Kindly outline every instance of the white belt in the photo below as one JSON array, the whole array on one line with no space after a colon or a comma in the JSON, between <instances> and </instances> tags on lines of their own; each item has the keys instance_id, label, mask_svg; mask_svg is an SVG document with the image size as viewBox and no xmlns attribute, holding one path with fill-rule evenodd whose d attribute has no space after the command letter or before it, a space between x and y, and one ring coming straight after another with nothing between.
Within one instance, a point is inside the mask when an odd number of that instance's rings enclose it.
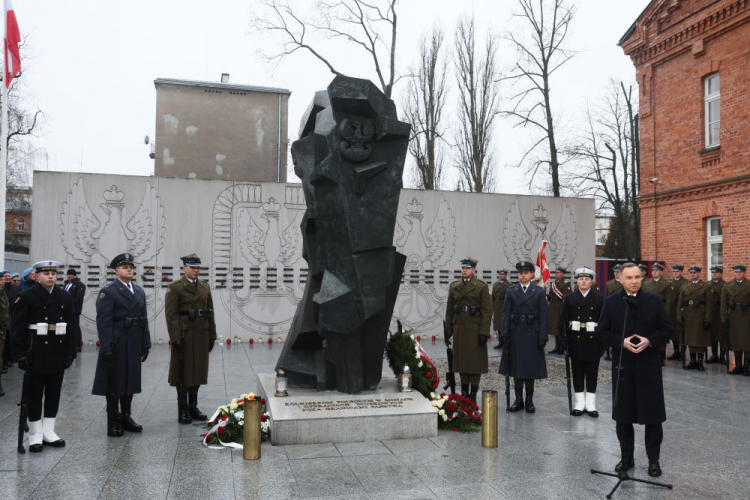
<instances>
[{"instance_id":1,"label":"white belt","mask_svg":"<svg viewBox=\"0 0 750 500\"><path fill-rule=\"evenodd\" d=\"M576 321L570 321L570 327L571 331L587 331L592 332L596 330L597 324L596 322L587 322L583 323Z\"/></svg>"},{"instance_id":2,"label":"white belt","mask_svg":"<svg viewBox=\"0 0 750 500\"><path fill-rule=\"evenodd\" d=\"M36 335L45 336L50 332L55 332L55 335L66 335L67 331L67 323L62 322L54 324L42 323L32 324L28 325L28 329L36 331Z\"/></svg>"}]
</instances>

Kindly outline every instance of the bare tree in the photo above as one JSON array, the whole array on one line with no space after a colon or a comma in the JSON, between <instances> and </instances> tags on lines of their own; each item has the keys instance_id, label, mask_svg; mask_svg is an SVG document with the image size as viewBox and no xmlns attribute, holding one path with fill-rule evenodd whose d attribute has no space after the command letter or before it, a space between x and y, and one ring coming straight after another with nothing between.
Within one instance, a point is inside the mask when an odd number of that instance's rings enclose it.
<instances>
[{"instance_id":1,"label":"bare tree","mask_svg":"<svg viewBox=\"0 0 750 500\"><path fill-rule=\"evenodd\" d=\"M445 126L443 113L447 99L447 89L448 59L444 56L442 46L445 32L438 26L434 26L429 33L422 35L418 67L410 71L414 76L408 83L403 106L406 121L411 124L411 136L409 144L409 151L414 158L418 188L427 190L440 189L444 160L440 143L445 142Z\"/></svg>"},{"instance_id":2,"label":"bare tree","mask_svg":"<svg viewBox=\"0 0 750 500\"><path fill-rule=\"evenodd\" d=\"M459 95L459 106L458 129L456 134L457 154L455 162L460 174L458 189L477 192L492 192L495 184L495 165L492 149L493 131L499 108L498 82L496 78L496 63L497 39L494 34L488 33L480 56L477 56L475 28L474 19L464 18L458 22L456 29L455 44L455 66Z\"/></svg>"},{"instance_id":3,"label":"bare tree","mask_svg":"<svg viewBox=\"0 0 750 500\"><path fill-rule=\"evenodd\" d=\"M283 40L281 51L271 54L263 54L267 60L279 63L287 56L301 50L308 52L324 64L334 75L345 75L336 68L330 55L326 55L318 45L321 41L315 39L316 35L332 40L342 40L358 47L366 52L371 60L381 88L387 97L391 98L393 85L399 80L396 70L397 14L396 9L397 0L317 0L315 10L319 14L318 18L308 18L299 14L300 10L293 7L288 0L260 0L262 8L255 10L251 23L257 31L280 34Z\"/></svg>"},{"instance_id":4,"label":"bare tree","mask_svg":"<svg viewBox=\"0 0 750 500\"><path fill-rule=\"evenodd\" d=\"M607 95L593 110L589 108L586 115L586 124L575 144L568 152L576 162L575 168L571 168L564 177L565 186L574 186L579 195L592 196L597 200L597 212L611 217L610 236L607 247L608 257L636 257L640 250L640 214L636 200L639 193L640 167L638 149L638 110L633 94L633 84L627 87L621 82L612 82Z\"/></svg>"},{"instance_id":5,"label":"bare tree","mask_svg":"<svg viewBox=\"0 0 750 500\"><path fill-rule=\"evenodd\" d=\"M511 108L504 111L505 115L514 118L517 126L525 127L530 126L541 134L523 156L519 164L523 164L533 153L530 169L530 187L541 166L546 166L551 178L552 192L555 197L560 197L560 170L559 145L555 133L555 121L552 109L550 79L555 72L573 57L574 53L565 48L564 44L574 12L573 7L565 6L565 0L518 0L520 11L513 16L522 20L530 30L530 36L518 38L511 30L506 37L516 49L519 57L512 69L501 79L513 82L514 90L510 100L513 104ZM545 149L540 153L539 148Z\"/></svg>"}]
</instances>

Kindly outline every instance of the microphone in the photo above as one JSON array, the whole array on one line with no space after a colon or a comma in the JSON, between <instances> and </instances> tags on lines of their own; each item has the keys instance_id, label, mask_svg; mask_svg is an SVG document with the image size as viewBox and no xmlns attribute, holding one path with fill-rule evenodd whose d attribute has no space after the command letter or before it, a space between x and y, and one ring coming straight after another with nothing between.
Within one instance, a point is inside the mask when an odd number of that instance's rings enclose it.
<instances>
[{"instance_id":1,"label":"microphone","mask_svg":"<svg viewBox=\"0 0 750 500\"><path fill-rule=\"evenodd\" d=\"M636 309L637 307L637 301L635 296L631 296L626 294L623 298L623 299L627 306L631 309Z\"/></svg>"}]
</instances>

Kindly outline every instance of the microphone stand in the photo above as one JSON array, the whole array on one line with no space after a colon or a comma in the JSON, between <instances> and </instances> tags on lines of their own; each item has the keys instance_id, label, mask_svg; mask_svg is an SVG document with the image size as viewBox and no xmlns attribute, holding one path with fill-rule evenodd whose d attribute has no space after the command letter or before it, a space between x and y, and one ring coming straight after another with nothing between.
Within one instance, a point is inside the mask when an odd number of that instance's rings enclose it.
<instances>
[{"instance_id":1,"label":"microphone stand","mask_svg":"<svg viewBox=\"0 0 750 500\"><path fill-rule=\"evenodd\" d=\"M618 410L620 416L622 419L622 403L619 397L619 387L623 369L622 362L622 357L624 349L624 345L625 333L627 328L628 314L631 308L635 307L634 300L629 300L628 294L624 298L626 305L625 315L620 346L620 352L617 366L614 368L617 372L617 379L615 383L615 391L613 400ZM673 485L631 477L627 474L627 466L624 462L619 473L614 473L591 469L589 470L593 474L604 475L617 478L618 482L606 497L607 499L611 499L613 495L623 482L628 481L633 481L648 484L673 490ZM622 457L623 462L627 457Z\"/></svg>"}]
</instances>

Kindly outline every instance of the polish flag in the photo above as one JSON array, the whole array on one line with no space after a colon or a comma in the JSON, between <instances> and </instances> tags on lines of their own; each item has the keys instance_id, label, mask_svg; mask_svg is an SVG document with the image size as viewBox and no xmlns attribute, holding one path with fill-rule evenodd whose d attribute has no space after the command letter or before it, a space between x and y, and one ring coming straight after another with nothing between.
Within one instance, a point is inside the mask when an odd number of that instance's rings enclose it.
<instances>
[{"instance_id":1,"label":"polish flag","mask_svg":"<svg viewBox=\"0 0 750 500\"><path fill-rule=\"evenodd\" d=\"M10 82L21 70L21 62L19 46L21 39L20 32L11 0L4 0L5 22L4 55L4 79L6 88L9 88Z\"/></svg>"},{"instance_id":2,"label":"polish flag","mask_svg":"<svg viewBox=\"0 0 750 500\"><path fill-rule=\"evenodd\" d=\"M542 240L539 252L537 256L535 268L535 276L539 281L539 286L545 286L550 279L550 273L548 268L547 259L545 254L545 250L548 243L546 240Z\"/></svg>"}]
</instances>

